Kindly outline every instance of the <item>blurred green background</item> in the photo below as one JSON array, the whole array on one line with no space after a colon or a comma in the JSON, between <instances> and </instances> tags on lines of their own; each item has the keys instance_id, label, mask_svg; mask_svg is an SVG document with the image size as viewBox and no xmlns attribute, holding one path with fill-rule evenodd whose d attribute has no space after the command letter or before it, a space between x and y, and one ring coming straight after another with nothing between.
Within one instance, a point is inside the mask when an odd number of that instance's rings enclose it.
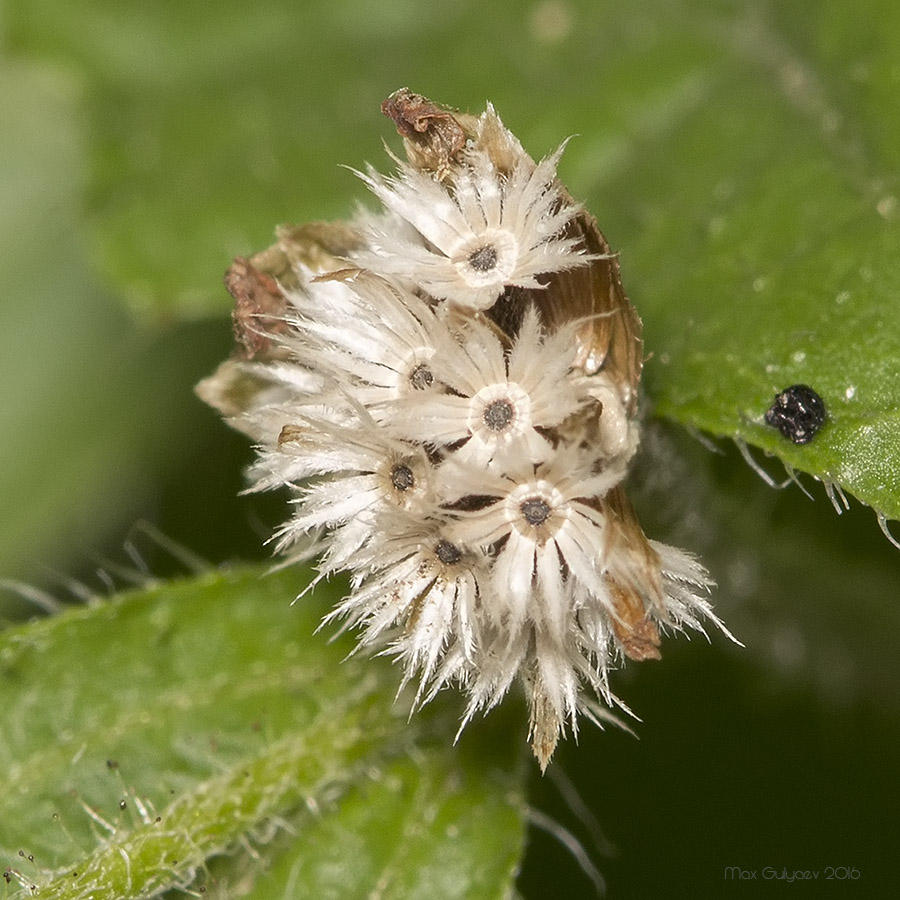
<instances>
[{"instance_id":1,"label":"blurred green background","mask_svg":"<svg viewBox=\"0 0 900 900\"><path fill-rule=\"evenodd\" d=\"M686 424L749 440L814 474L826 471L892 515L899 508L896 168L900 144L896 5L865 0L843 4L682 0L502 2L381 0L374 2L163 2L7 0L0 25L0 578L69 599L125 583L136 568L163 577L185 567L137 524L148 521L171 541L212 562L267 558L262 543L282 514L283 498L238 498L251 448L192 396L192 385L230 351L229 299L220 280L232 257L266 247L276 223L345 217L364 191L343 165L385 164L381 141L398 146L379 102L401 85L475 112L489 99L535 157L575 132L560 173L621 253L626 287L644 318L648 353L645 446L630 488L649 535L698 551L718 581L716 608L745 647L722 638L669 641L662 663L631 667L616 678L617 691L641 718L634 736L587 727L555 760L606 835L601 841L552 779L532 778L532 805L580 839L614 897L727 896L749 888L725 880L725 868L859 869L858 896L892 896L898 829L895 808L900 788L900 554L879 532L873 511L856 503L840 518L811 477L809 500L794 486L776 493L750 471L727 439L716 455L681 426ZM814 378L836 397L834 426L812 461L749 419L779 386ZM533 828L518 887L523 897L594 897L593 883L555 837ZM7 584L0 611L7 622L35 614L20 588Z\"/></svg>"}]
</instances>

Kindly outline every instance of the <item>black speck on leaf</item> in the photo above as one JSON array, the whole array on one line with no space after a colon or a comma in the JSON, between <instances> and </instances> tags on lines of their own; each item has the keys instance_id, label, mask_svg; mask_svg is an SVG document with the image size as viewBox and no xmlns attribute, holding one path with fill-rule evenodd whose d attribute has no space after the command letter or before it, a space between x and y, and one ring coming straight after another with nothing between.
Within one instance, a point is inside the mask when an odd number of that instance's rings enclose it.
<instances>
[{"instance_id":1,"label":"black speck on leaf","mask_svg":"<svg viewBox=\"0 0 900 900\"><path fill-rule=\"evenodd\" d=\"M765 414L765 422L779 431L794 444L805 444L810 442L824 424L827 416L825 405L819 394L807 385L797 384L786 388L776 395L772 404Z\"/></svg>"}]
</instances>

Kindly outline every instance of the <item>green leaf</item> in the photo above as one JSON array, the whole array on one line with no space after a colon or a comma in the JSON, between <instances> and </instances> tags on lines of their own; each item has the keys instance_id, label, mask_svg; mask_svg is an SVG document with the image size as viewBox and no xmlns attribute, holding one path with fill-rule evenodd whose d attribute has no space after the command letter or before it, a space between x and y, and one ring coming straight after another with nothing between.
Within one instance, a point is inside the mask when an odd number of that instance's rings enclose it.
<instances>
[{"instance_id":1,"label":"green leaf","mask_svg":"<svg viewBox=\"0 0 900 900\"><path fill-rule=\"evenodd\" d=\"M296 570L269 575L250 570L150 588L5 632L0 645L0 821L0 860L26 888L35 883L44 898L151 896L198 878L230 896L237 883L261 897L284 893L289 883L304 896L362 896L379 885L383 896L502 897L507 891L521 852L523 830L522 757L507 737L482 726L453 747L456 705L452 702L406 721L407 698L393 702L399 672L383 660L344 659L353 642L346 638L331 643L315 632L322 609L312 598L288 605L300 587ZM208 869L209 860L227 852L230 856Z\"/></svg>"},{"instance_id":2,"label":"green leaf","mask_svg":"<svg viewBox=\"0 0 900 900\"><path fill-rule=\"evenodd\" d=\"M900 333L895 300L900 288L900 220L896 214L896 155L866 133L900 126L896 103L879 110L877 126L860 115L863 108L845 92L831 91L830 82L872 64L871 90L882 90L874 64L891 53L890 28L878 15L845 4L826 39L817 22L826 15L815 3L790 9L773 4L773 11L709 19L700 30L707 58L691 58L672 79L673 102L693 88L692 102L661 129L642 138L613 190L623 209L629 185L644 185L632 202L632 219L622 239L624 271L632 273L632 293L646 323L647 347L654 355L647 366L646 384L659 413L700 429L751 443L827 483L835 483L891 518L900 516ZM825 400L830 421L810 445L795 446L761 420L777 392L797 382L812 385ZM862 23L871 22L867 54L844 62L835 72L825 50L843 34L855 40ZM656 49L661 54L678 37L671 34ZM798 31L808 36L795 44Z\"/></svg>"},{"instance_id":3,"label":"green leaf","mask_svg":"<svg viewBox=\"0 0 900 900\"><path fill-rule=\"evenodd\" d=\"M498 1L488 15L471 2L422 8L406 0L343 4L268 0L249 8L238 0L219 4L214 18L202 2L123 4L93 0L74 10L62 0L10 3L8 41L18 52L50 54L82 72L90 105L96 247L108 276L141 308L191 315L228 308L219 278L231 257L265 247L276 223L345 216L364 191L338 164L382 159L378 140L392 130L378 115L379 100L405 83L446 102L479 109L488 96L536 156L575 131L561 174L588 203L622 257L625 282L646 323L646 388L659 414L717 435L748 442L797 469L849 491L888 517L900 517L900 337L895 308L900 279L897 163L900 108L894 101L898 10L886 0L728 3L708 0L538 3L523 17L520 3ZM762 421L775 393L794 383L809 383L825 398L830 421L812 443L796 447Z\"/></svg>"}]
</instances>

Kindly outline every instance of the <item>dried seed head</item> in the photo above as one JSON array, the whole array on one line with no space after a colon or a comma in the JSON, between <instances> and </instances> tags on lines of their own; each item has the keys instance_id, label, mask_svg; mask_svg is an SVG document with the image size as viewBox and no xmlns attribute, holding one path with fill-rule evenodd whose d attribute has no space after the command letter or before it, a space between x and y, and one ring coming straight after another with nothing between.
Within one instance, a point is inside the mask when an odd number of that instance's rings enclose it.
<instances>
[{"instance_id":1,"label":"dried seed head","mask_svg":"<svg viewBox=\"0 0 900 900\"><path fill-rule=\"evenodd\" d=\"M419 683L418 702L430 699L445 683L458 683L469 699L464 721L498 703L518 676L530 700L530 739L543 769L560 738L583 714L596 720L595 696L615 705L606 677L614 660L658 657L661 624L678 629L716 620L704 596L711 584L703 568L684 552L647 541L620 484L637 445L636 402L643 354L639 318L623 292L618 263L592 217L568 194L555 172L563 147L535 163L489 105L481 116L462 115L403 88L382 105L403 139L408 159L389 177L370 169L360 176L382 207L345 223L280 228L276 246L235 264L229 274L240 354L197 388L199 393L262 447L251 473L259 490L290 484L298 492L294 514L279 532L279 547L297 554L319 552L321 576L349 569L353 589L330 616L359 627L364 644L393 651ZM816 402L795 385L766 417L793 440L816 431Z\"/></svg>"}]
</instances>

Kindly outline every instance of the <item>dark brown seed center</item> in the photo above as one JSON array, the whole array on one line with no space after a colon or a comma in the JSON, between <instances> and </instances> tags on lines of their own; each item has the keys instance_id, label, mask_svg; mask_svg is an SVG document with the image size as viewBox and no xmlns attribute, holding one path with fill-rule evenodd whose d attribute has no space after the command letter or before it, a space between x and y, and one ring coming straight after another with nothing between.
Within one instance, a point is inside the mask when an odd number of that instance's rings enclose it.
<instances>
[{"instance_id":1,"label":"dark brown seed center","mask_svg":"<svg viewBox=\"0 0 900 900\"><path fill-rule=\"evenodd\" d=\"M508 427L513 420L514 416L514 410L512 405L507 399L498 399L488 404L485 408L483 414L483 420L486 426L490 429L498 432L503 431Z\"/></svg>"},{"instance_id":2,"label":"dark brown seed center","mask_svg":"<svg viewBox=\"0 0 900 900\"><path fill-rule=\"evenodd\" d=\"M393 487L401 492L405 492L413 487L415 483L414 475L410 467L404 464L396 464L391 470L390 476Z\"/></svg>"},{"instance_id":3,"label":"dark brown seed center","mask_svg":"<svg viewBox=\"0 0 900 900\"><path fill-rule=\"evenodd\" d=\"M550 515L551 511L550 507L545 500L539 497L536 497L527 499L520 504L520 510L526 521L531 525L536 527L543 524Z\"/></svg>"},{"instance_id":4,"label":"dark brown seed center","mask_svg":"<svg viewBox=\"0 0 900 900\"><path fill-rule=\"evenodd\" d=\"M496 250L493 246L487 245L477 249L469 255L468 262L472 269L485 273L492 271L497 266L498 255Z\"/></svg>"},{"instance_id":5,"label":"dark brown seed center","mask_svg":"<svg viewBox=\"0 0 900 900\"><path fill-rule=\"evenodd\" d=\"M453 544L443 539L441 539L437 544L435 548L435 554L440 561L447 565L454 565L460 561L462 554L460 550Z\"/></svg>"},{"instance_id":6,"label":"dark brown seed center","mask_svg":"<svg viewBox=\"0 0 900 900\"><path fill-rule=\"evenodd\" d=\"M413 388L417 390L423 390L431 386L434 382L434 376L430 369L424 364L420 364L413 369L409 376L409 380Z\"/></svg>"}]
</instances>

